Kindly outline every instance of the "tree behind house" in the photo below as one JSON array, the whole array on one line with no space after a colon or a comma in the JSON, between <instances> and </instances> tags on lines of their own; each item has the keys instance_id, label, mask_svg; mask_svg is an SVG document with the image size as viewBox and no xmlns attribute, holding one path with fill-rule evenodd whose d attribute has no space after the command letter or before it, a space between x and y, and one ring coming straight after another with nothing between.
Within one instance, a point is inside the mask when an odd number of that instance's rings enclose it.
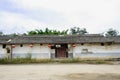
<instances>
[{"instance_id":1,"label":"tree behind house","mask_svg":"<svg viewBox=\"0 0 120 80\"><path fill-rule=\"evenodd\" d=\"M85 28L74 27L70 29L70 34L84 34L88 33L86 29L87 28Z\"/></svg>"},{"instance_id":2,"label":"tree behind house","mask_svg":"<svg viewBox=\"0 0 120 80\"><path fill-rule=\"evenodd\" d=\"M119 32L117 30L110 28L106 33L105 35L109 37L110 36L117 36Z\"/></svg>"},{"instance_id":3,"label":"tree behind house","mask_svg":"<svg viewBox=\"0 0 120 80\"><path fill-rule=\"evenodd\" d=\"M39 29L33 30L28 32L28 35L67 35L68 31L69 30L58 31L60 30L53 30L46 28L45 30Z\"/></svg>"},{"instance_id":4,"label":"tree behind house","mask_svg":"<svg viewBox=\"0 0 120 80\"><path fill-rule=\"evenodd\" d=\"M2 33L4 32L0 31L0 36L4 34Z\"/></svg>"}]
</instances>

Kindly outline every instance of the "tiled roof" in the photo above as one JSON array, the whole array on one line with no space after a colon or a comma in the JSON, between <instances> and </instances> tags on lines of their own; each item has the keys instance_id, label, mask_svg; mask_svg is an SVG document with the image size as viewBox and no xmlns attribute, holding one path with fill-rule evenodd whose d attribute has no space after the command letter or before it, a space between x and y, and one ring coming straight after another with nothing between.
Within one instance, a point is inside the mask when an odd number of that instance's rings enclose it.
<instances>
[{"instance_id":1,"label":"tiled roof","mask_svg":"<svg viewBox=\"0 0 120 80\"><path fill-rule=\"evenodd\" d=\"M64 35L56 36L49 35L43 36L36 35L34 36L17 36L13 38L14 37L4 36L0 36L0 43L3 44L3 43L8 44L14 44L27 43L25 44L34 43L100 43L111 42L120 43L120 36L112 37L104 37L103 35L95 34L89 34L85 35L70 35L62 36Z\"/></svg>"},{"instance_id":2,"label":"tiled roof","mask_svg":"<svg viewBox=\"0 0 120 80\"><path fill-rule=\"evenodd\" d=\"M10 36L0 36L0 44L4 44L5 43L6 44L7 42L7 44L11 42L14 37Z\"/></svg>"},{"instance_id":3,"label":"tiled roof","mask_svg":"<svg viewBox=\"0 0 120 80\"><path fill-rule=\"evenodd\" d=\"M120 36L116 36L112 37L108 37L108 38L113 40L114 42L119 43L120 43Z\"/></svg>"}]
</instances>

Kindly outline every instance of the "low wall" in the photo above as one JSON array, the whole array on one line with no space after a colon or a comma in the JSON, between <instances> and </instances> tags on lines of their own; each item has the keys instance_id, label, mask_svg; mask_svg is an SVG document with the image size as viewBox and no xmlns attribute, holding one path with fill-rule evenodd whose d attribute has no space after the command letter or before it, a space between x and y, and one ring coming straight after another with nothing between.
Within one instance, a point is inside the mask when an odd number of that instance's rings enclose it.
<instances>
[{"instance_id":1,"label":"low wall","mask_svg":"<svg viewBox=\"0 0 120 80\"><path fill-rule=\"evenodd\" d=\"M74 56L72 57L77 58L120 58L120 53L74 53Z\"/></svg>"},{"instance_id":2,"label":"low wall","mask_svg":"<svg viewBox=\"0 0 120 80\"><path fill-rule=\"evenodd\" d=\"M120 58L120 53L73 53L75 54L69 53L68 56L68 58ZM38 58L46 59L51 58L55 58L55 54L45 53L32 53L31 56L33 58L37 58L40 59ZM18 54L13 54L12 57L15 58L20 57L24 58L28 56L28 54L24 53L26 54L20 53L16 53ZM0 53L0 58L2 58L9 57L7 56L9 55L5 54Z\"/></svg>"}]
</instances>

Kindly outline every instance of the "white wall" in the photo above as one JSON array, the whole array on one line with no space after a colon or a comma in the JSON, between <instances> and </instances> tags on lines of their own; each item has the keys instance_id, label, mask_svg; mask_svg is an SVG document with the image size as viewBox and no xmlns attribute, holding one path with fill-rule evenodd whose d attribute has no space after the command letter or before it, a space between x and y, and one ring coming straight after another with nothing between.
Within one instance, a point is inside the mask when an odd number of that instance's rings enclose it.
<instances>
[{"instance_id":1,"label":"white wall","mask_svg":"<svg viewBox=\"0 0 120 80\"><path fill-rule=\"evenodd\" d=\"M7 48L11 49L11 46L10 45L6 45L6 48L5 47L4 49L2 44L0 44L0 58L8 57L9 54L7 54L7 50L5 49ZM10 49L10 51L11 51L11 50Z\"/></svg>"},{"instance_id":2,"label":"white wall","mask_svg":"<svg viewBox=\"0 0 120 80\"><path fill-rule=\"evenodd\" d=\"M120 52L120 44L115 44L109 45L105 44L104 46L101 46L101 44L88 44L80 45L82 44L77 44L76 47L73 48L73 52L76 53L80 53L82 49L88 49L88 51L95 53L108 52Z\"/></svg>"},{"instance_id":3,"label":"white wall","mask_svg":"<svg viewBox=\"0 0 120 80\"><path fill-rule=\"evenodd\" d=\"M73 49L72 44L68 44L68 53L73 53Z\"/></svg>"},{"instance_id":4,"label":"white wall","mask_svg":"<svg viewBox=\"0 0 120 80\"><path fill-rule=\"evenodd\" d=\"M51 50L48 46L48 44L42 44L44 45L37 44L33 44L33 47L28 46L31 44L23 44L23 48L22 46L21 48L19 43L18 46L17 44L15 48L13 48L13 54L17 55L24 54L25 55L26 54L27 56L28 53L32 54L32 57L35 58L50 58L50 50Z\"/></svg>"},{"instance_id":5,"label":"white wall","mask_svg":"<svg viewBox=\"0 0 120 80\"><path fill-rule=\"evenodd\" d=\"M68 53L73 53L73 57L83 57L87 56L88 57L92 56L97 57L101 56L104 57L102 56L104 53L105 58L107 54L107 56L115 56L115 54L119 55L116 57L120 57L120 44L115 44L109 45L105 44L104 46L101 46L100 42L98 45L98 43L96 44L86 44L82 45L80 44L76 44L76 47L74 47L70 44L68 44ZM33 58L51 58L51 53L55 53L55 49L50 49L48 46L48 44L42 44L44 45L37 44L33 44L33 45L32 49L29 45L31 44L23 44L23 48L22 46L21 48L19 43L14 49L13 47L13 54L19 56L21 56L21 54L25 56L25 54L31 53ZM10 50L11 48L11 46L10 45L6 45L6 48L3 49L3 45L1 43L0 46L0 55L2 55L6 56L7 52L6 53L6 49L8 46ZM88 49L89 52L92 52L92 54L85 54L81 53L82 49Z\"/></svg>"},{"instance_id":6,"label":"white wall","mask_svg":"<svg viewBox=\"0 0 120 80\"><path fill-rule=\"evenodd\" d=\"M4 50L1 44L0 46L0 54L5 54L6 53L6 49L4 47Z\"/></svg>"},{"instance_id":7,"label":"white wall","mask_svg":"<svg viewBox=\"0 0 120 80\"><path fill-rule=\"evenodd\" d=\"M112 45L105 44L104 46L101 46L101 44L100 43L97 43L97 44L84 44L84 45L78 44L76 45L76 47L73 47L73 55L74 57L81 57L82 55L87 56L87 55L90 56L90 55L94 55L95 54L95 55L98 54L98 57L100 55L100 56L103 56L101 54L105 54L106 55L105 57L108 55L109 56L111 55L111 58L113 56L112 54L116 54L119 53L118 55L119 55L120 58L120 44L112 44ZM82 49L88 49L88 52L93 54L83 54L83 53L81 53L82 52ZM115 56L118 57L117 55ZM97 53L95 54L95 53ZM111 54L109 55L109 54Z\"/></svg>"},{"instance_id":8,"label":"white wall","mask_svg":"<svg viewBox=\"0 0 120 80\"><path fill-rule=\"evenodd\" d=\"M50 51L50 49L47 45L47 44L42 45L38 44L33 44L33 47L30 47L29 44L23 44L23 48L22 46L21 48L19 43L18 46L17 44L15 48L13 48L13 53L17 53L15 54L20 53L49 53Z\"/></svg>"},{"instance_id":9,"label":"white wall","mask_svg":"<svg viewBox=\"0 0 120 80\"><path fill-rule=\"evenodd\" d=\"M7 52L7 50L6 49L7 48L11 49L11 46L10 45L6 45L6 47L6 48L5 47L4 49L2 44L0 44L0 54L6 54Z\"/></svg>"}]
</instances>

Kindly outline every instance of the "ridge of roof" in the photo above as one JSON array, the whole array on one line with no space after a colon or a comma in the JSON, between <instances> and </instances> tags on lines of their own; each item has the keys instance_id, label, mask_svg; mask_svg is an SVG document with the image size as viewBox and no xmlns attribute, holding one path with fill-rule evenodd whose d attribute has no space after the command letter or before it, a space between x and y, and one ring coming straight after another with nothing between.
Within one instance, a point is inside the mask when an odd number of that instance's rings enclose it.
<instances>
[{"instance_id":1,"label":"ridge of roof","mask_svg":"<svg viewBox=\"0 0 120 80\"><path fill-rule=\"evenodd\" d=\"M0 44L13 44L28 43L93 43L91 42L95 43L110 42L120 43L120 36L114 37L106 37L100 34L86 34L84 35L40 35L26 36L18 36L12 37L14 36L10 37L12 36L0 36Z\"/></svg>"},{"instance_id":2,"label":"ridge of roof","mask_svg":"<svg viewBox=\"0 0 120 80\"><path fill-rule=\"evenodd\" d=\"M75 35L29 35L17 36L18 37L70 37L74 36L72 37L77 36L79 37L82 36L80 37L85 36L91 37L89 36L96 37L94 36L99 37L103 37L105 35L97 34L77 34Z\"/></svg>"}]
</instances>

